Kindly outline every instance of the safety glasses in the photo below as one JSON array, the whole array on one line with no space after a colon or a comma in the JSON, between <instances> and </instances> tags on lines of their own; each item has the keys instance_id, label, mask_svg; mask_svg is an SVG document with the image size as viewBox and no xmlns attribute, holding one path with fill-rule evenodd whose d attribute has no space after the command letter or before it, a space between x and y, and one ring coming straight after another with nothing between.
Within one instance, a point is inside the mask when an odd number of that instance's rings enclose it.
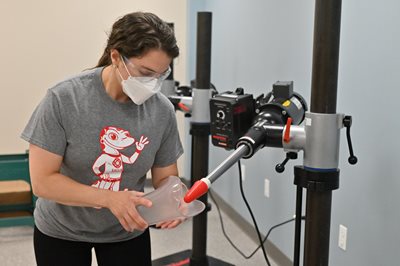
<instances>
[{"instance_id":1,"label":"safety glasses","mask_svg":"<svg viewBox=\"0 0 400 266\"><path fill-rule=\"evenodd\" d=\"M134 77L140 77L143 82L150 82L156 79L159 81L163 81L164 80L169 76L171 72L171 68L169 67L166 71L162 73L158 73L149 69L143 67L138 65L136 65L126 57L122 56L124 63L126 69L129 74ZM127 67L127 66L128 64L131 70L130 72Z\"/></svg>"}]
</instances>

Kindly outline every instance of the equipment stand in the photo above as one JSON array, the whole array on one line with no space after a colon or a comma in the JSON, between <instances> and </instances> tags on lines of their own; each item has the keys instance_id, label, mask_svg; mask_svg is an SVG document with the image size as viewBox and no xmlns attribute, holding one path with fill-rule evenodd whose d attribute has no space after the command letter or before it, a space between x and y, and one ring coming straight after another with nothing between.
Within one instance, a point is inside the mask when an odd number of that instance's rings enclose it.
<instances>
[{"instance_id":1,"label":"equipment stand","mask_svg":"<svg viewBox=\"0 0 400 266\"><path fill-rule=\"evenodd\" d=\"M211 97L211 84L210 80L211 60L211 32L212 12L198 12L197 25L196 69L196 78L195 87L192 91L193 105L191 126L190 133L192 137L191 170L191 185L208 174L208 170L210 123L210 112L209 101ZM153 266L170 265L213 266L233 266L233 265L206 255L207 247L207 212L211 209L209 208L207 193L198 199L206 205L206 209L199 215L193 217L192 246L192 250L187 250L153 261Z\"/></svg>"},{"instance_id":2,"label":"equipment stand","mask_svg":"<svg viewBox=\"0 0 400 266\"><path fill-rule=\"evenodd\" d=\"M296 203L295 224L295 235L294 252L293 265L295 266L299 266L300 256L301 237L301 233L302 207L302 199L303 189L301 186L297 185L296 192ZM296 176L295 179L296 181Z\"/></svg>"},{"instance_id":3,"label":"equipment stand","mask_svg":"<svg viewBox=\"0 0 400 266\"><path fill-rule=\"evenodd\" d=\"M210 80L211 64L211 38L212 12L199 12L197 22L197 33L196 80L195 89L193 89L193 106L191 127L192 141L191 179L192 184L204 177L208 175L208 170L210 123L210 112L209 101L211 97L211 84ZM207 212L209 211L208 196L206 194L199 198L206 206L206 209L200 214L193 218L193 243L192 254L190 258L190 266L196 266L219 265L232 265L206 255L207 247Z\"/></svg>"},{"instance_id":4,"label":"equipment stand","mask_svg":"<svg viewBox=\"0 0 400 266\"><path fill-rule=\"evenodd\" d=\"M332 190L339 188L339 169L318 169L295 166L295 183L298 187L297 203L296 212L295 255L294 260L294 265L299 265L299 249L301 222L301 193L302 188L307 188L304 252L303 265L310 266L324 266L329 264L329 249ZM340 37L341 7L341 0L316 0L315 8L314 31L313 63L312 74L311 103L310 113L318 114L336 114L337 87Z\"/></svg>"},{"instance_id":5,"label":"equipment stand","mask_svg":"<svg viewBox=\"0 0 400 266\"><path fill-rule=\"evenodd\" d=\"M297 186L296 207L295 236L294 261L293 265L298 266L300 261L301 218L302 208L302 192L303 188L307 189L306 213L309 213L306 219L304 251L304 265L328 265L329 251L330 211L331 198L332 190L338 189L339 185L339 170L323 173L304 168L303 166L294 166L294 172L295 178L293 183ZM315 212L316 207L320 213ZM318 242L320 246L315 246Z\"/></svg>"}]
</instances>

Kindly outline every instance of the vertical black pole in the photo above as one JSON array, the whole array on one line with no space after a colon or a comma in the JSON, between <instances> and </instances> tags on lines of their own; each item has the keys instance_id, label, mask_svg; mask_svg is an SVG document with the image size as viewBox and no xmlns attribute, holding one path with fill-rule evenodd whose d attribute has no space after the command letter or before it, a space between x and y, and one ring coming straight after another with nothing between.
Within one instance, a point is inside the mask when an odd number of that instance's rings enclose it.
<instances>
[{"instance_id":1,"label":"vertical black pole","mask_svg":"<svg viewBox=\"0 0 400 266\"><path fill-rule=\"evenodd\" d=\"M206 253L207 245L207 208L201 213L193 218L192 254L191 259L191 265L208 265L207 257ZM192 141L192 184L203 177L207 176L208 158L208 148L209 138L202 136L193 136ZM207 207L208 202L207 193L198 199L203 202Z\"/></svg>"},{"instance_id":2,"label":"vertical black pole","mask_svg":"<svg viewBox=\"0 0 400 266\"><path fill-rule=\"evenodd\" d=\"M340 33L341 11L341 0L316 0L315 10L314 33L313 61L312 78L311 103L310 111L313 113L319 113L336 114L337 85L339 54ZM309 266L329 265L329 247L330 231L331 209L332 191L319 191L307 190L306 211L304 265Z\"/></svg>"},{"instance_id":3,"label":"vertical black pole","mask_svg":"<svg viewBox=\"0 0 400 266\"><path fill-rule=\"evenodd\" d=\"M341 0L316 0L315 10L314 31L313 63L312 70L312 77L311 98L310 111L317 113L325 113L336 114L337 87L339 56L340 33L341 11Z\"/></svg>"},{"instance_id":4,"label":"vertical black pole","mask_svg":"<svg viewBox=\"0 0 400 266\"><path fill-rule=\"evenodd\" d=\"M329 250L330 230L331 208L331 201L332 191L323 192L307 191L306 210L305 239L304 250L305 248L304 261L304 266L324 266L329 264Z\"/></svg>"},{"instance_id":5,"label":"vertical black pole","mask_svg":"<svg viewBox=\"0 0 400 266\"><path fill-rule=\"evenodd\" d=\"M196 60L196 88L201 89L210 90L211 84L210 78L211 68L211 35L212 13L210 12L199 12L197 22L197 37ZM209 104L207 107L209 108Z\"/></svg>"},{"instance_id":6,"label":"vertical black pole","mask_svg":"<svg viewBox=\"0 0 400 266\"><path fill-rule=\"evenodd\" d=\"M295 235L294 252L293 265L295 266L299 266L300 260L300 256L301 236L301 231L302 211L302 199L303 189L301 186L297 185L296 194L296 207L295 228Z\"/></svg>"},{"instance_id":7,"label":"vertical black pole","mask_svg":"<svg viewBox=\"0 0 400 266\"><path fill-rule=\"evenodd\" d=\"M209 113L209 98L206 102L205 100L197 101L195 94L193 97L193 105L198 104L193 110L191 127L192 141L192 161L191 178L192 184L204 177L208 175L209 139L210 121L202 121L196 117L200 117L205 113ZM209 12L199 12L197 20L197 37L196 76L196 81L195 88L200 91L207 90L209 93L210 87L211 47L211 24L212 14ZM208 261L206 253L207 245L207 207L206 210L193 218L193 244L192 255L190 259L190 265L195 265L204 266L208 265ZM207 194L198 199L208 206L207 198ZM202 108L196 108L200 106Z\"/></svg>"}]
</instances>

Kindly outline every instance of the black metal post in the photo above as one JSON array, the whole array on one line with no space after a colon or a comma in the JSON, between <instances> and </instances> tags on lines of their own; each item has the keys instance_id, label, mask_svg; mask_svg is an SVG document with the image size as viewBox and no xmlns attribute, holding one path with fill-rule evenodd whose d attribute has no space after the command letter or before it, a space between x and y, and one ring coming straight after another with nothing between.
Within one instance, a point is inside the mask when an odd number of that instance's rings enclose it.
<instances>
[{"instance_id":1,"label":"black metal post","mask_svg":"<svg viewBox=\"0 0 400 266\"><path fill-rule=\"evenodd\" d=\"M199 12L197 20L196 77L196 81L195 88L201 90L210 90L211 86L210 78L211 56L211 32L212 14L209 12ZM208 175L209 139L210 121L196 121L197 114L193 113L193 118L191 123L192 145L191 180L192 184L204 177ZM207 243L207 209L193 218L193 244L192 255L190 259L190 265L208 265L208 261L206 253ZM208 207L207 194L199 199ZM204 112L209 109L209 102L204 102L205 106L202 106ZM193 101L196 100L194 94ZM199 111L199 109L193 111Z\"/></svg>"},{"instance_id":2,"label":"black metal post","mask_svg":"<svg viewBox=\"0 0 400 266\"><path fill-rule=\"evenodd\" d=\"M316 0L315 10L314 31L313 63L312 70L312 80L311 95L310 112L336 114L337 90L338 69L339 59L340 29L341 15L341 0Z\"/></svg>"},{"instance_id":3,"label":"black metal post","mask_svg":"<svg viewBox=\"0 0 400 266\"><path fill-rule=\"evenodd\" d=\"M310 111L314 113L319 113L336 114L337 85L339 56L340 31L341 13L341 0L316 0L315 10L314 33L312 83ZM304 265L311 266L329 265L329 250L330 228L331 212L332 190L316 191L312 189L307 189L306 212L305 237L304 256ZM320 172L320 177L324 178L324 173Z\"/></svg>"},{"instance_id":4,"label":"black metal post","mask_svg":"<svg viewBox=\"0 0 400 266\"><path fill-rule=\"evenodd\" d=\"M332 191L316 192L307 190L306 213L305 238L304 248L305 250L304 259L304 265L316 266L317 265L329 265L329 251L330 229Z\"/></svg>"},{"instance_id":5,"label":"black metal post","mask_svg":"<svg viewBox=\"0 0 400 266\"><path fill-rule=\"evenodd\" d=\"M195 125L192 125L192 159L191 166L192 164L191 176L192 176L191 180L192 184L203 177L207 176L208 166L209 138L207 134L205 136L207 128L200 126L200 128ZM208 210L206 208L202 213L194 217L193 216L192 246L192 255L190 259L190 265L208 265L207 254L206 256L207 242L207 214ZM201 201L207 206L208 204L208 198L207 194L206 194L199 198L200 202ZM200 135L199 131L204 130L204 135Z\"/></svg>"},{"instance_id":6,"label":"black metal post","mask_svg":"<svg viewBox=\"0 0 400 266\"><path fill-rule=\"evenodd\" d=\"M211 47L212 13L210 12L199 12L198 15L197 25L197 29L196 68L196 81L195 88L200 89L210 90L211 86L210 76L211 70Z\"/></svg>"},{"instance_id":7,"label":"black metal post","mask_svg":"<svg viewBox=\"0 0 400 266\"><path fill-rule=\"evenodd\" d=\"M295 228L295 235L294 252L293 265L295 266L299 266L300 260L300 256L301 236L301 230L302 210L302 199L303 189L301 186L297 185L296 190L296 207Z\"/></svg>"},{"instance_id":8,"label":"black metal post","mask_svg":"<svg viewBox=\"0 0 400 266\"><path fill-rule=\"evenodd\" d=\"M212 12L198 12L197 21L197 37L196 60L196 77L195 84L192 84L192 106L190 135L192 135L191 170L191 185L202 178L208 175L209 142L210 128L210 95L211 83L210 79L211 67L211 38ZM152 262L152 266L175 265L187 265L189 261L191 266L233 266L233 265L212 257L206 255L207 245L207 213L210 208L207 201L208 199L207 194L198 199L206 205L206 209L199 215L193 217L192 246L192 250L187 250L164 257Z\"/></svg>"}]
</instances>

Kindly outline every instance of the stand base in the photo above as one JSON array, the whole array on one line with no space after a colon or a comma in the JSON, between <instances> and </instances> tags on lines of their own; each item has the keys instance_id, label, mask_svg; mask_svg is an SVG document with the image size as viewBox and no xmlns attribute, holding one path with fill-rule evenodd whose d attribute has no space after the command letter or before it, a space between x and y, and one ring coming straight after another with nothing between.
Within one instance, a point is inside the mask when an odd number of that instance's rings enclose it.
<instances>
[{"instance_id":1,"label":"stand base","mask_svg":"<svg viewBox=\"0 0 400 266\"><path fill-rule=\"evenodd\" d=\"M175 265L184 266L195 265L198 263L190 263L190 259L192 252L191 250L185 250L168 256L157 259L152 261L152 266L170 266ZM212 257L207 256L208 264L206 265L213 266L233 266L235 265L220 260ZM203 263L201 263L202 266L207 266Z\"/></svg>"}]
</instances>

